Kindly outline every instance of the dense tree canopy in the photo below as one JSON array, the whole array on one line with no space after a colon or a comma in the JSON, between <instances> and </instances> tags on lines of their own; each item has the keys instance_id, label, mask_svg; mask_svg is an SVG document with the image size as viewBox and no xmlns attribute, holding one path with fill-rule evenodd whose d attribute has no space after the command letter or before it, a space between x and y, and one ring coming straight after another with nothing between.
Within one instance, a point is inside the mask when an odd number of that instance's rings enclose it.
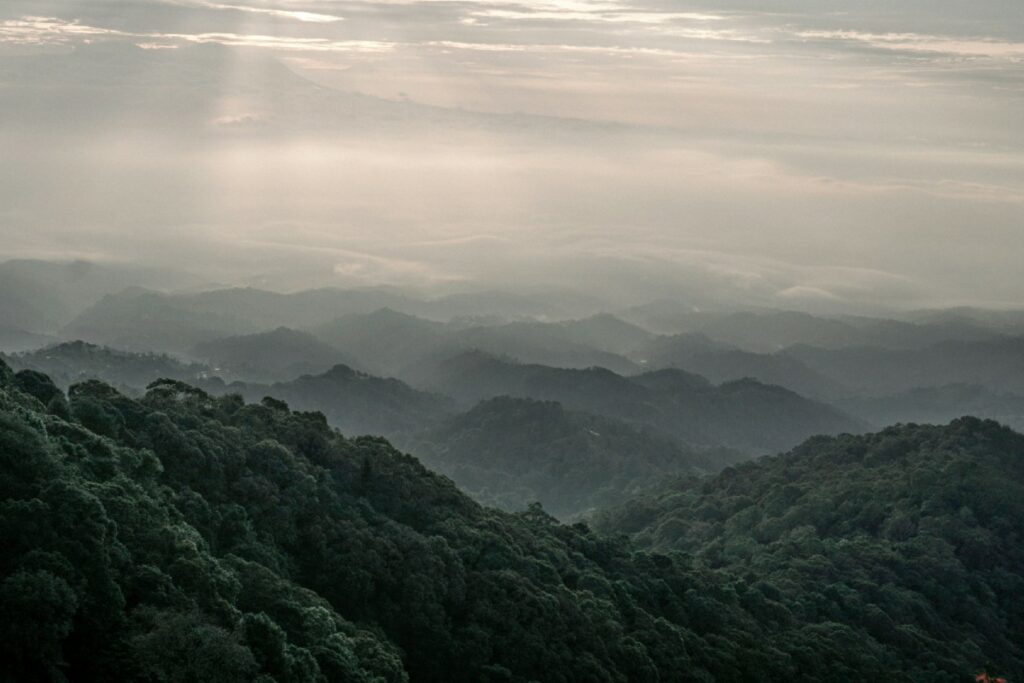
<instances>
[{"instance_id":1,"label":"dense tree canopy","mask_svg":"<svg viewBox=\"0 0 1024 683\"><path fill-rule=\"evenodd\" d=\"M640 545L661 551L678 550L694 555L704 565L747 582L754 591L747 607L766 618L785 620L807 628L842 629L865 647L896 656L902 669L923 678L938 670L954 671L991 660L1020 676L1024 673L1024 499L1024 437L994 423L966 417L946 427L903 425L866 437L813 438L791 453L729 468L710 481L682 480L657 498L632 502L602 515L597 526L605 531L628 531Z\"/></svg>"},{"instance_id":2,"label":"dense tree canopy","mask_svg":"<svg viewBox=\"0 0 1024 683\"><path fill-rule=\"evenodd\" d=\"M319 413L292 412L278 399L248 405L237 396L214 397L178 381L157 381L136 401L95 380L74 385L65 398L40 376L16 375L0 363L0 617L0 678L8 680L251 681L526 681L563 682L926 680L960 682L991 659L1012 673L1020 673L1020 607L1006 600L1021 588L1019 553L1010 543L1022 521L1015 487L992 490L990 476L1019 477L1018 437L989 426L953 428L934 448L949 450L949 471L920 466L920 475L909 479L935 511L954 506L939 493L961 498L949 520L960 546L942 547L928 517L907 507L905 521L878 514L880 532L914 545L915 580L878 584L877 595L843 566L829 569L825 531L792 533L785 538L795 579L742 572L707 549L697 559L677 551L634 551L623 537L608 539L580 526L560 526L538 506L514 515L482 507L379 438L343 439ZM848 511L827 487L816 505L793 513L826 515L839 535ZM817 572L835 572L823 597L796 593L792 583ZM813 442L804 448L842 454L837 444L851 443L853 463L858 441ZM728 487L741 468L710 481L707 495ZM941 588L957 598L939 610L931 594ZM772 508L785 511L792 501L784 487ZM867 536L834 540L874 548ZM700 511L708 525L730 511ZM875 579L893 570L883 555ZM799 488L808 472L794 471L791 485ZM972 562L973 574L958 573L957 562Z\"/></svg>"}]
</instances>

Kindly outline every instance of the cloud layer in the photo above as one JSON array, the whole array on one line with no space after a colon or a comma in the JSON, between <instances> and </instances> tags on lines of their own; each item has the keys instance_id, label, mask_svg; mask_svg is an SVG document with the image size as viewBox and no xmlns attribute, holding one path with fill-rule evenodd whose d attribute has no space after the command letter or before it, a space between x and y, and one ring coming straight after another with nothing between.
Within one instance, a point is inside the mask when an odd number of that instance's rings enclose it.
<instances>
[{"instance_id":1,"label":"cloud layer","mask_svg":"<svg viewBox=\"0 0 1024 683\"><path fill-rule=\"evenodd\" d=\"M284 0L215 2L204 0L8 0L0 9L0 141L11 160L0 173L0 222L6 256L65 255L194 265L216 278L249 278L272 272L285 284L395 284L431 287L556 285L593 288L623 300L679 295L729 303L848 307L964 302L1006 304L1023 300L1024 148L1019 121L1024 102L1024 17L1019 3L985 0L967 7L951 0L855 3L644 0Z\"/></svg>"}]
</instances>

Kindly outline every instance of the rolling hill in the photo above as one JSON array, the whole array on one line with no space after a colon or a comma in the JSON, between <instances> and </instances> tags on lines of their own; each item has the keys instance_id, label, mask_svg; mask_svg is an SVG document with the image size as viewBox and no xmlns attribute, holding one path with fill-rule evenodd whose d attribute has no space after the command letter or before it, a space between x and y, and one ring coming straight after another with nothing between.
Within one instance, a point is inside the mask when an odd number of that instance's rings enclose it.
<instances>
[{"instance_id":1,"label":"rolling hill","mask_svg":"<svg viewBox=\"0 0 1024 683\"><path fill-rule=\"evenodd\" d=\"M562 518L573 518L626 499L677 475L717 470L744 457L724 449L700 450L684 447L672 439L648 433L619 420L566 410L559 403L505 397L491 399L416 436L404 446L430 468L451 478L460 488L482 502L512 511L525 509L529 503L540 502L549 513Z\"/></svg>"},{"instance_id":2,"label":"rolling hill","mask_svg":"<svg viewBox=\"0 0 1024 683\"><path fill-rule=\"evenodd\" d=\"M454 404L447 397L414 389L397 379L372 376L343 365L337 365L324 373L316 375L305 375L293 380L269 385L237 382L229 385L225 390L238 393L255 402L269 395L285 401L294 409L323 412L332 426L347 434L374 434L396 439L427 428L454 412Z\"/></svg>"}]
</instances>

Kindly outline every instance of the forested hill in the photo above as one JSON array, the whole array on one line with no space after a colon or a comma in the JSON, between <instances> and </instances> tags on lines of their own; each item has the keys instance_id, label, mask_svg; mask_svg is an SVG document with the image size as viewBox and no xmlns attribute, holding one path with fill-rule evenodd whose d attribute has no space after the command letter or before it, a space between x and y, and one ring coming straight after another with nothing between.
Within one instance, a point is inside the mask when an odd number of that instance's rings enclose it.
<instances>
[{"instance_id":1,"label":"forested hill","mask_svg":"<svg viewBox=\"0 0 1024 683\"><path fill-rule=\"evenodd\" d=\"M101 378L125 391L134 392L140 389L158 377L171 378L186 381L195 381L211 373L207 366L182 362L163 354L128 352L79 341L71 341L9 356L6 361L16 369L31 369L45 373L60 386L65 387L84 380Z\"/></svg>"},{"instance_id":2,"label":"forested hill","mask_svg":"<svg viewBox=\"0 0 1024 683\"><path fill-rule=\"evenodd\" d=\"M350 435L370 433L384 435L391 438L421 430L446 418L454 411L453 401L444 396L416 390L397 379L372 376L343 365L337 365L319 375L304 375L294 380L267 385L236 383L228 387L254 402L267 395L278 397L300 409L322 411L332 425Z\"/></svg>"},{"instance_id":3,"label":"forested hill","mask_svg":"<svg viewBox=\"0 0 1024 683\"><path fill-rule=\"evenodd\" d=\"M924 667L952 670L979 661L997 661L1018 679L1024 676L1024 448L1024 437L991 421L963 418L947 426L896 426L874 435L813 438L792 452L729 468L708 481L681 481L656 499L638 500L602 516L597 526L605 532L628 532L640 546L665 551L682 550L713 569L750 582L756 613L829 631L843 626L864 644L864 653L883 646Z\"/></svg>"},{"instance_id":4,"label":"forested hill","mask_svg":"<svg viewBox=\"0 0 1024 683\"><path fill-rule=\"evenodd\" d=\"M619 502L660 485L667 479L686 473L713 472L745 458L743 454L722 448L696 449L615 419L567 410L555 402L501 397L480 402L477 406L417 435L404 444L430 468L451 477L460 488L470 493L478 500L507 510L521 510L534 501L541 502L547 512L567 520Z\"/></svg>"},{"instance_id":5,"label":"forested hill","mask_svg":"<svg viewBox=\"0 0 1024 683\"><path fill-rule=\"evenodd\" d=\"M1020 618L1021 554L1009 541L1020 537L1019 445L1022 438L986 425L937 430L935 439L878 451L881 464L917 449L936 451L934 469L921 457L916 477L891 477L891 500L909 480L924 488L929 507L945 523L936 528L924 512L905 523L880 523L895 543L911 543L914 579L900 582L888 574L901 568L887 555L871 558L879 565L869 582L844 565L828 565L826 541L805 531L786 540L792 572L827 578L827 593L802 595L766 565L764 581L710 556L719 569L677 552L635 552L622 537L612 540L579 526L561 526L537 507L516 516L482 507L378 438L344 439L317 413L293 412L273 398L249 406L236 396L213 397L177 381L157 381L142 399L130 400L98 381L74 385L66 396L40 373L14 374L0 362L0 655L2 680L234 681L479 682L846 681L966 681L990 660L1012 674L1022 674ZM948 534L972 528L978 537L948 549ZM725 496L741 469L708 484ZM798 488L820 480L797 468L788 483ZM947 608L931 603L938 586L956 597ZM819 505L848 513L844 500L824 498ZM869 441L812 441L813 449ZM851 617L859 607L873 625L868 631ZM845 541L869 553L874 546L855 535ZM715 515L697 507L704 523L715 524ZM957 568L966 561L977 571L968 577ZM776 502L783 514L792 501ZM824 487L821 497L842 491Z\"/></svg>"}]
</instances>

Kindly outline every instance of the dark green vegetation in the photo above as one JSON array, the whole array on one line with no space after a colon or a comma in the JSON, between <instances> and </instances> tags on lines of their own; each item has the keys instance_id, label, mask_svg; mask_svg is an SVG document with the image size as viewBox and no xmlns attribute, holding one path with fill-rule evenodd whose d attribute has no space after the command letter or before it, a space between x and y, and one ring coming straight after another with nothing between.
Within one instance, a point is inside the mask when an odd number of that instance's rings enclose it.
<instances>
[{"instance_id":1,"label":"dark green vegetation","mask_svg":"<svg viewBox=\"0 0 1024 683\"><path fill-rule=\"evenodd\" d=\"M964 421L947 428L904 428L872 437L813 440L792 454L732 470L605 524L635 531L670 513L677 520L639 537L665 549L638 553L625 540L600 537L583 526L560 526L537 507L516 516L481 507L379 438L344 439L317 413L292 412L273 398L248 406L235 396L215 398L177 381L159 381L138 401L95 381L73 386L67 396L38 372L13 374L0 364L0 520L5 546L0 562L0 646L5 680L264 681L835 681L848 680L963 681L990 660L1010 674L1021 675L1021 469L1024 438L986 422Z\"/></svg>"},{"instance_id":2,"label":"dark green vegetation","mask_svg":"<svg viewBox=\"0 0 1024 683\"><path fill-rule=\"evenodd\" d=\"M723 449L697 451L680 445L671 439L646 432L614 419L565 410L559 403L503 397L484 401L471 410L417 436L405 446L432 469L452 478L459 487L484 503L510 510L524 510L530 502L539 501L546 511L561 518L569 518L620 502L681 474L716 471L743 456Z\"/></svg>"},{"instance_id":3,"label":"dark green vegetation","mask_svg":"<svg viewBox=\"0 0 1024 683\"><path fill-rule=\"evenodd\" d=\"M193 382L200 381L211 371L203 365L181 362L164 354L127 352L78 341L73 341L45 347L35 351L19 353L6 358L8 362L14 369L32 369L46 374L58 385L66 388L73 383L89 379L101 379L124 391L136 393L155 379L163 377Z\"/></svg>"},{"instance_id":4,"label":"dark green vegetation","mask_svg":"<svg viewBox=\"0 0 1024 683\"><path fill-rule=\"evenodd\" d=\"M420 385L470 404L483 399L505 395L561 402L568 408L610 417L654 429L690 444L724 446L754 453L762 453L791 447L813 434L863 431L863 424L831 407L802 397L789 390L747 379L715 386L702 377L679 370L664 370L626 378L601 367L576 370L518 363L479 353L469 353L423 369L417 381Z\"/></svg>"},{"instance_id":5,"label":"dark green vegetation","mask_svg":"<svg viewBox=\"0 0 1024 683\"><path fill-rule=\"evenodd\" d=\"M770 622L817 632L836 643L836 668L860 660L892 657L894 675L933 681L934 670L964 671L991 660L1016 677L1024 675L1024 496L1024 437L990 421L965 418L946 427L900 426L867 437L814 438L790 453L730 468L708 481L682 481L655 499L634 501L599 518L600 530L628 532L640 546L664 552L681 551L714 570L746 584L740 603Z\"/></svg>"}]
</instances>

